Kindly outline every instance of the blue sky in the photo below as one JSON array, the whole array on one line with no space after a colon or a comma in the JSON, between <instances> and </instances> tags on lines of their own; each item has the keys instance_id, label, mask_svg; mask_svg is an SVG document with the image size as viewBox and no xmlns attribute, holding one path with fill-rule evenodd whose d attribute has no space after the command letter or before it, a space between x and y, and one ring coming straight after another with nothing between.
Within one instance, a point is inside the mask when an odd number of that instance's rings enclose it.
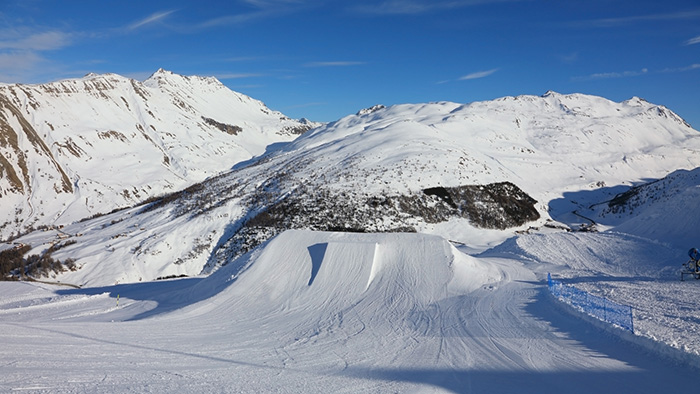
<instances>
[{"instance_id":1,"label":"blue sky","mask_svg":"<svg viewBox=\"0 0 700 394\"><path fill-rule=\"evenodd\" d=\"M233 90L245 93L292 117L331 121L373 105L442 101L469 102L523 94L542 95L548 90L599 95L619 102L635 95L669 107L698 129L700 125L700 5L699 1L545 0L317 0L141 1L1 0L0 5L0 82L39 83L89 74L112 72L142 80L161 67L181 74L215 76Z\"/></svg>"}]
</instances>

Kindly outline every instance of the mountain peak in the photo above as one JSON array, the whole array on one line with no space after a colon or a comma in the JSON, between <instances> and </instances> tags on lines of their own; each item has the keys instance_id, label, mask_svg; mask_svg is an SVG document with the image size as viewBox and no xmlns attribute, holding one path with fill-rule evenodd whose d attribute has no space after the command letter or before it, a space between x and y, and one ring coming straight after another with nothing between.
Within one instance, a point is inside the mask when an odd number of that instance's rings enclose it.
<instances>
[{"instance_id":1,"label":"mountain peak","mask_svg":"<svg viewBox=\"0 0 700 394\"><path fill-rule=\"evenodd\" d=\"M634 96L629 99L623 102L625 104L638 106L644 104L648 104L650 103L646 100L637 96Z\"/></svg>"},{"instance_id":2,"label":"mountain peak","mask_svg":"<svg viewBox=\"0 0 700 394\"><path fill-rule=\"evenodd\" d=\"M368 108L362 109L361 110L357 112L357 116L361 116L369 114L386 108L387 107L381 104L377 104Z\"/></svg>"},{"instance_id":3,"label":"mountain peak","mask_svg":"<svg viewBox=\"0 0 700 394\"><path fill-rule=\"evenodd\" d=\"M175 84L179 82L186 82L191 83L196 81L198 82L202 82L209 85L213 85L221 87L225 87L225 85L219 81L215 76L206 76L190 75L190 76L178 74L171 71L160 68L143 82L148 86L150 81L151 83L155 82L159 84L159 85L166 81L170 84Z\"/></svg>"},{"instance_id":4,"label":"mountain peak","mask_svg":"<svg viewBox=\"0 0 700 394\"><path fill-rule=\"evenodd\" d=\"M148 79L159 78L161 78L174 75L177 75L172 72L164 69L163 68L159 68L158 70L151 75Z\"/></svg>"}]
</instances>

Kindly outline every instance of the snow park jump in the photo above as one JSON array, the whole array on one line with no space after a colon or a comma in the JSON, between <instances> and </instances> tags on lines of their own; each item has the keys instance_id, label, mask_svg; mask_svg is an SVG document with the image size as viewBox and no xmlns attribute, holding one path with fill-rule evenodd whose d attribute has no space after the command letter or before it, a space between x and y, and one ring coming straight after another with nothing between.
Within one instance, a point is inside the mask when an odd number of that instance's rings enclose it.
<instances>
[{"instance_id":1,"label":"snow park jump","mask_svg":"<svg viewBox=\"0 0 700 394\"><path fill-rule=\"evenodd\" d=\"M222 297L231 292L232 307L275 311L281 308L288 313L298 313L302 315L322 315L324 319L330 319L332 314L350 308L356 313L367 315L384 314L388 321L403 321L406 315L435 303L452 293L459 294L477 289L500 278L498 270L458 251L446 240L436 236L409 234L376 234L331 233L290 230L274 238L263 250L248 257L246 263L226 266L196 286L203 289L218 288L222 278L235 278L236 283L218 295ZM238 299L242 305L234 305Z\"/></svg>"},{"instance_id":2,"label":"snow park jump","mask_svg":"<svg viewBox=\"0 0 700 394\"><path fill-rule=\"evenodd\" d=\"M554 392L582 393L599 392L695 392L696 386L686 378L693 370L637 348L556 307L558 302L546 295L545 283L523 261L504 257L506 249L491 257L466 255L439 236L416 234L361 234L289 230L206 277L57 291L48 284L9 281L0 291L0 340L3 344L0 388L10 391L83 392L328 392L541 393L543 381ZM50 342L52 352L40 352Z\"/></svg>"}]
</instances>

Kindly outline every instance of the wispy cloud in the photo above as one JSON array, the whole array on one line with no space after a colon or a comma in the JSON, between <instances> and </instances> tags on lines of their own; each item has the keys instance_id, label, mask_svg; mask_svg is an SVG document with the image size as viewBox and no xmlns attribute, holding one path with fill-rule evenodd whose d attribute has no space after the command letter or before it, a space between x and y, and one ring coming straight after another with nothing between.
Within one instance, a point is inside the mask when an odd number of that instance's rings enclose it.
<instances>
[{"instance_id":1,"label":"wispy cloud","mask_svg":"<svg viewBox=\"0 0 700 394\"><path fill-rule=\"evenodd\" d=\"M59 29L43 29L39 27L19 26L10 28L0 29L0 76L4 81L24 83L34 83L38 80L55 79L59 76L73 76L79 72L65 61L49 60L43 56L43 52L60 50L86 40L101 40L131 34L140 28L163 21L177 10L168 10L154 13L144 18L127 25L105 28L89 31L66 31Z\"/></svg>"},{"instance_id":2,"label":"wispy cloud","mask_svg":"<svg viewBox=\"0 0 700 394\"><path fill-rule=\"evenodd\" d=\"M685 44L686 45L692 45L700 43L700 36L699 36L692 38L686 41Z\"/></svg>"},{"instance_id":3,"label":"wispy cloud","mask_svg":"<svg viewBox=\"0 0 700 394\"><path fill-rule=\"evenodd\" d=\"M66 32L58 31L33 32L26 29L6 29L0 31L0 49L14 49L26 51L39 51L60 49L69 45L71 41L71 34Z\"/></svg>"},{"instance_id":4,"label":"wispy cloud","mask_svg":"<svg viewBox=\"0 0 700 394\"><path fill-rule=\"evenodd\" d=\"M243 0L243 2L248 4L255 10L231 15L224 15L204 21L196 26L199 28L210 28L214 27L235 25L291 13L318 4L324 3L319 0Z\"/></svg>"},{"instance_id":5,"label":"wispy cloud","mask_svg":"<svg viewBox=\"0 0 700 394\"><path fill-rule=\"evenodd\" d=\"M22 71L33 69L35 66L44 61L43 58L34 52L28 51L22 51L18 52L0 53L0 70L7 74L18 74Z\"/></svg>"},{"instance_id":6,"label":"wispy cloud","mask_svg":"<svg viewBox=\"0 0 700 394\"><path fill-rule=\"evenodd\" d=\"M143 81L147 79L154 74L152 70L149 71L137 71L122 73L123 76L139 81Z\"/></svg>"},{"instance_id":7,"label":"wispy cloud","mask_svg":"<svg viewBox=\"0 0 700 394\"><path fill-rule=\"evenodd\" d=\"M582 27L614 27L628 25L642 22L665 21L696 19L700 18L700 9L691 10L669 13L663 13L627 16L614 18L603 18L599 19L575 22L571 25Z\"/></svg>"},{"instance_id":8,"label":"wispy cloud","mask_svg":"<svg viewBox=\"0 0 700 394\"><path fill-rule=\"evenodd\" d=\"M483 78L489 76L493 74L499 70L498 68L494 68L496 69L492 69L483 71L474 72L463 76L458 79L460 80L470 80Z\"/></svg>"},{"instance_id":9,"label":"wispy cloud","mask_svg":"<svg viewBox=\"0 0 700 394\"><path fill-rule=\"evenodd\" d=\"M586 81L607 79L620 78L633 77L650 74L665 74L686 72L696 70L700 70L700 63L697 63L682 67L667 68L660 70L653 71L646 68L636 71L611 72L601 73L596 73L585 76L572 77L572 80L577 81Z\"/></svg>"},{"instance_id":10,"label":"wispy cloud","mask_svg":"<svg viewBox=\"0 0 700 394\"><path fill-rule=\"evenodd\" d=\"M312 62L304 64L304 67L343 67L350 66L365 65L367 62L355 61L325 61L323 62Z\"/></svg>"},{"instance_id":11,"label":"wispy cloud","mask_svg":"<svg viewBox=\"0 0 700 394\"><path fill-rule=\"evenodd\" d=\"M410 15L421 14L429 12L452 9L491 3L512 2L520 0L384 0L377 3L355 5L349 8L355 12L370 15Z\"/></svg>"},{"instance_id":12,"label":"wispy cloud","mask_svg":"<svg viewBox=\"0 0 700 394\"><path fill-rule=\"evenodd\" d=\"M40 53L47 51L54 51L71 45L75 34L57 30L43 31L37 28L21 27L0 29L0 81L7 82L36 83L41 75L48 75L57 72L55 65L51 65Z\"/></svg>"},{"instance_id":13,"label":"wispy cloud","mask_svg":"<svg viewBox=\"0 0 700 394\"><path fill-rule=\"evenodd\" d=\"M74 76L78 71L67 63L55 60L51 61L43 56L43 52L60 50L86 40L101 40L131 34L135 31L146 26L161 22L178 10L169 10L154 13L131 24L88 31L66 31L59 29L45 29L38 27L22 26L0 29L0 77L5 81L24 83L33 83L40 79L54 79L60 75Z\"/></svg>"},{"instance_id":14,"label":"wispy cloud","mask_svg":"<svg viewBox=\"0 0 700 394\"><path fill-rule=\"evenodd\" d=\"M41 83L62 78L86 74L69 68L65 65L44 58L41 54L34 51L8 51L6 52L0 52L0 82L9 83L29 83L27 84Z\"/></svg>"},{"instance_id":15,"label":"wispy cloud","mask_svg":"<svg viewBox=\"0 0 700 394\"><path fill-rule=\"evenodd\" d=\"M700 64L691 64L693 65L683 67L673 68L667 68L660 71L662 73L675 73L691 71L700 69Z\"/></svg>"},{"instance_id":16,"label":"wispy cloud","mask_svg":"<svg viewBox=\"0 0 700 394\"><path fill-rule=\"evenodd\" d=\"M201 28L209 28L222 26L233 25L244 23L252 20L264 18L270 14L266 12L250 12L252 13L247 13L235 15L227 15L207 20L197 25L196 27Z\"/></svg>"},{"instance_id":17,"label":"wispy cloud","mask_svg":"<svg viewBox=\"0 0 700 394\"><path fill-rule=\"evenodd\" d=\"M620 78L633 77L647 74L650 71L646 68L642 68L641 70L635 71L611 72L600 73L596 73L585 76L580 76L572 78L573 80L578 81L585 81L607 79Z\"/></svg>"},{"instance_id":18,"label":"wispy cloud","mask_svg":"<svg viewBox=\"0 0 700 394\"><path fill-rule=\"evenodd\" d=\"M163 11L157 12L145 18L131 24L127 26L127 30L134 30L150 24L156 23L162 21L168 17L168 16L177 11L178 10L169 10L167 11Z\"/></svg>"},{"instance_id":19,"label":"wispy cloud","mask_svg":"<svg viewBox=\"0 0 700 394\"><path fill-rule=\"evenodd\" d=\"M557 56L561 62L567 64L572 64L576 63L579 57L579 53L577 52L566 54Z\"/></svg>"}]
</instances>

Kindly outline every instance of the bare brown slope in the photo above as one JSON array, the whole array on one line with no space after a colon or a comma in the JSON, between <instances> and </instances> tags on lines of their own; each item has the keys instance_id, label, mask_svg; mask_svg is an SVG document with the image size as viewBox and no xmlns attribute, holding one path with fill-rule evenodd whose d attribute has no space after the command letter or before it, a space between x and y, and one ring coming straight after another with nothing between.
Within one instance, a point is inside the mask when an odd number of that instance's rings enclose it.
<instances>
[{"instance_id":1,"label":"bare brown slope","mask_svg":"<svg viewBox=\"0 0 700 394\"><path fill-rule=\"evenodd\" d=\"M73 189L70 180L65 172L58 163L48 147L28 121L24 117L19 109L14 105L4 96L0 96L0 146L13 151L17 158L17 168L14 168L8 159L4 157L0 160L0 171L3 177L7 176L11 186L16 192L29 192L31 188L30 176L24 153L19 145L18 132L22 132L24 136L32 145L36 153L46 156L55 168L61 179L60 185L53 186L57 193L60 192L72 193ZM20 125L21 130L16 130L11 127L10 122L10 117L14 117Z\"/></svg>"}]
</instances>

